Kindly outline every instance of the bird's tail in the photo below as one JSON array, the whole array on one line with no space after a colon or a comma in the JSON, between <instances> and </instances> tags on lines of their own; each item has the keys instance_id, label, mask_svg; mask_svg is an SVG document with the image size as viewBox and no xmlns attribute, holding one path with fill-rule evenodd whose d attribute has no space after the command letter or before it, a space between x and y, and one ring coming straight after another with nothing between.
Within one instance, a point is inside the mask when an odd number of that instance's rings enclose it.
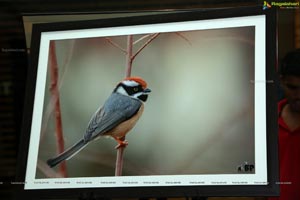
<instances>
[{"instance_id":1,"label":"bird's tail","mask_svg":"<svg viewBox=\"0 0 300 200\"><path fill-rule=\"evenodd\" d=\"M57 156L48 160L47 159L47 163L51 168L57 165L63 161L69 159L79 152L82 148L86 146L88 144L83 140L85 139L82 139L68 149L63 152Z\"/></svg>"}]
</instances>

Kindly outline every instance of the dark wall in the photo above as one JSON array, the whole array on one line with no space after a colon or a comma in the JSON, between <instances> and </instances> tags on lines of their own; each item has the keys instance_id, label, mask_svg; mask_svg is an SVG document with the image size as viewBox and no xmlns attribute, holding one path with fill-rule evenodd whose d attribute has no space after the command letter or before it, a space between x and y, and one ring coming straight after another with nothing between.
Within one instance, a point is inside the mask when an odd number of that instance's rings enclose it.
<instances>
[{"instance_id":1,"label":"dark wall","mask_svg":"<svg viewBox=\"0 0 300 200\"><path fill-rule=\"evenodd\" d=\"M1 199L10 199L11 189L10 181L14 179L16 167L16 163L19 135L20 137L20 126L22 115L24 92L24 88L26 76L27 64L26 50L24 40L24 34L22 28L22 21L20 21L19 17L13 9L6 4L0 6L0 84L0 195Z\"/></svg>"},{"instance_id":2,"label":"dark wall","mask_svg":"<svg viewBox=\"0 0 300 200\"><path fill-rule=\"evenodd\" d=\"M142 1L138 0L92 1L87 1L77 0L73 2L61 0L43 1L42 5L32 0L22 1L0 1L0 195L1 199L11 199L11 191L10 182L14 180L15 176L16 165L21 123L22 119L23 102L25 93L26 76L28 64L22 20L22 13L39 13L43 14L57 12L87 12L122 11L147 10L166 9L208 8L253 5L262 5L262 1L222 0L184 0L160 0ZM279 59L281 59L285 53L294 48L294 12L291 10L280 10L279 15L278 28L279 26L278 45Z\"/></svg>"}]
</instances>

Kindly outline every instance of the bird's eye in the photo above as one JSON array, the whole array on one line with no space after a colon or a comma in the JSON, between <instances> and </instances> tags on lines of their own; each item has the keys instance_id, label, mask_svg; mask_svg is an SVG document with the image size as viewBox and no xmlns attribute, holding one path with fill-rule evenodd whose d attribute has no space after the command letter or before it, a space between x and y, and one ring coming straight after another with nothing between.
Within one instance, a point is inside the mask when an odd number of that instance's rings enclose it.
<instances>
[{"instance_id":1,"label":"bird's eye","mask_svg":"<svg viewBox=\"0 0 300 200\"><path fill-rule=\"evenodd\" d=\"M137 89L139 88L135 87L133 88L134 92L137 92L139 90Z\"/></svg>"}]
</instances>

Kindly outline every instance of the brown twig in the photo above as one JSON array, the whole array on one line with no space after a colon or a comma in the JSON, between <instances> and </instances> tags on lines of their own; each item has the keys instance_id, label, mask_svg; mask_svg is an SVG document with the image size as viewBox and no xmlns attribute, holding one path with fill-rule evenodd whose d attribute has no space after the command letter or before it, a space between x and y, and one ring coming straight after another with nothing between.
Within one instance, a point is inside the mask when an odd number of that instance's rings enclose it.
<instances>
[{"instance_id":1,"label":"brown twig","mask_svg":"<svg viewBox=\"0 0 300 200\"><path fill-rule=\"evenodd\" d=\"M134 36L130 35L128 36L127 37L127 53L126 68L126 77L130 77L131 75L132 63L134 58L132 57L133 51L133 37Z\"/></svg>"},{"instance_id":2,"label":"brown twig","mask_svg":"<svg viewBox=\"0 0 300 200\"><path fill-rule=\"evenodd\" d=\"M188 45L192 45L192 43L190 42L188 38L187 38L182 34L178 32L174 33L184 40L190 44Z\"/></svg>"},{"instance_id":3,"label":"brown twig","mask_svg":"<svg viewBox=\"0 0 300 200\"><path fill-rule=\"evenodd\" d=\"M138 54L147 46L161 33L156 33L154 34L153 34L151 38L136 52L131 58L132 62Z\"/></svg>"},{"instance_id":4,"label":"brown twig","mask_svg":"<svg viewBox=\"0 0 300 200\"><path fill-rule=\"evenodd\" d=\"M59 80L59 85L58 83L59 87L58 86L59 90L62 86L65 79L65 77L67 74L68 68L69 70L70 63L73 57L73 53L75 48L76 40L71 40L70 43L70 45L68 49L67 54L65 58L64 62L62 66L62 73Z\"/></svg>"},{"instance_id":5,"label":"brown twig","mask_svg":"<svg viewBox=\"0 0 300 200\"><path fill-rule=\"evenodd\" d=\"M124 49L119 45L113 41L109 38L105 38L107 42L108 42L113 46L120 50L125 54L127 54L127 51Z\"/></svg>"},{"instance_id":6,"label":"brown twig","mask_svg":"<svg viewBox=\"0 0 300 200\"><path fill-rule=\"evenodd\" d=\"M134 40L133 45L135 45L141 41L151 36L152 35L154 34L149 34L144 36L143 36L135 41Z\"/></svg>"},{"instance_id":7,"label":"brown twig","mask_svg":"<svg viewBox=\"0 0 300 200\"><path fill-rule=\"evenodd\" d=\"M54 100L55 100L54 104L55 108L55 125L56 125L55 129L57 144L57 148L58 154L62 153L64 150L64 144L62 126L61 112L60 105L59 93L58 84L58 65L56 55L55 45L55 41L51 41L50 44L50 51L49 58L51 62L50 67L51 84L50 91L52 96L54 96ZM66 166L65 162L62 162L59 168L59 172L61 173L63 177L67 177L67 173Z\"/></svg>"},{"instance_id":8,"label":"brown twig","mask_svg":"<svg viewBox=\"0 0 300 200\"><path fill-rule=\"evenodd\" d=\"M128 35L127 38L127 45L126 56L127 54L126 61L126 68L125 75L126 77L130 77L131 76L132 66L133 61L139 53L155 39L160 33L154 33L156 34L149 35L142 37L136 41L134 43L133 38L133 36L132 35ZM122 176L123 162L123 158L124 152L126 145L123 145L117 149L117 155L115 172L115 176ZM148 37L151 36L151 38L146 41L134 55L133 54L133 45ZM123 141L125 140L125 135L124 137L120 139ZM122 50L121 46L120 49Z\"/></svg>"},{"instance_id":9,"label":"brown twig","mask_svg":"<svg viewBox=\"0 0 300 200\"><path fill-rule=\"evenodd\" d=\"M116 165L115 168L115 176L122 176L123 167L123 163L124 151L126 147L127 146L122 146L118 148L117 151ZM125 140L125 137L124 137L120 140Z\"/></svg>"},{"instance_id":10,"label":"brown twig","mask_svg":"<svg viewBox=\"0 0 300 200\"><path fill-rule=\"evenodd\" d=\"M43 117L43 119L41 131L41 138L43 138L47 129L49 123L48 123L51 117L54 110L55 103L57 98L57 96L51 96L48 104L46 107ZM58 84L59 85L58 90L59 88L59 91L62 86L64 78L67 73L68 68L72 57L73 57L73 53L75 44L75 41L72 41L64 63L62 68L64 69L62 72L62 74Z\"/></svg>"},{"instance_id":11,"label":"brown twig","mask_svg":"<svg viewBox=\"0 0 300 200\"><path fill-rule=\"evenodd\" d=\"M133 59L132 60L133 44L133 37L134 36L131 35L127 36L127 51L126 68L126 73L125 71L126 77L130 77L131 76L131 72ZM115 176L122 176L124 151L126 146L122 146L117 149L117 154L115 172ZM123 141L125 140L125 137L124 137L120 139Z\"/></svg>"}]
</instances>

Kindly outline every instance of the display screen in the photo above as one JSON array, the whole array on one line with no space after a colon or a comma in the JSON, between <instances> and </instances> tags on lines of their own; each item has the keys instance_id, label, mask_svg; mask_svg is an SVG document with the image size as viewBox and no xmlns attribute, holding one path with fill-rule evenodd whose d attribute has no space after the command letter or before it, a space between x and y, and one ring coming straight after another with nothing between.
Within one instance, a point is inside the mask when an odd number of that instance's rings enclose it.
<instances>
[{"instance_id":1,"label":"display screen","mask_svg":"<svg viewBox=\"0 0 300 200\"><path fill-rule=\"evenodd\" d=\"M267 79L267 18L263 13L254 15L207 19L161 20L158 14L155 23L124 23L102 26L99 19L99 27L63 28L45 29L46 25L37 27L39 39L32 42L31 48L36 48L36 77L28 144L24 190L93 188L139 188L179 186L205 187L242 186L268 186L268 144L267 87L275 81ZM116 88L127 77L138 76L147 82L147 88L151 89L146 102L142 102L143 112L138 121L126 135L126 146L122 147L122 174L116 175L117 159L119 155L116 138L110 135L110 129L104 133L93 132L98 135L96 139L87 140L89 129L96 112L112 110L119 106L112 103L112 94L117 92ZM49 165L49 160L81 141L84 143L68 158L54 166ZM121 122L100 122L104 127L108 123L114 127ZM126 120L130 120L133 116L126 116ZM131 97L128 101L137 100Z\"/></svg>"}]
</instances>

